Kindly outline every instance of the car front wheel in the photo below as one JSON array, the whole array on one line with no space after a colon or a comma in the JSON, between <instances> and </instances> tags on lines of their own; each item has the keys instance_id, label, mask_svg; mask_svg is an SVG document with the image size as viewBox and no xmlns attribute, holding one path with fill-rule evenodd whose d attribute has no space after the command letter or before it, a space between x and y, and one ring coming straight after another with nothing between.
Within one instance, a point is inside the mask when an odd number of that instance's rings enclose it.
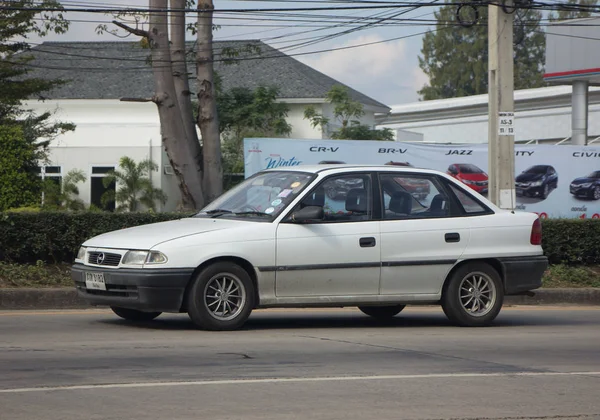
<instances>
[{"instance_id":1,"label":"car front wheel","mask_svg":"<svg viewBox=\"0 0 600 420\"><path fill-rule=\"evenodd\" d=\"M447 317L454 323L460 326L473 327L488 326L498 315L502 307L504 297L502 281L495 269L485 263L473 262L461 266L452 274L444 288L442 299L442 307Z\"/></svg>"},{"instance_id":2,"label":"car front wheel","mask_svg":"<svg viewBox=\"0 0 600 420\"><path fill-rule=\"evenodd\" d=\"M405 305L394 305L392 306L358 306L359 310L366 314L372 317L379 319L388 319L393 317L402 311L405 307Z\"/></svg>"},{"instance_id":3,"label":"car front wheel","mask_svg":"<svg viewBox=\"0 0 600 420\"><path fill-rule=\"evenodd\" d=\"M137 310L117 307L111 307L112 311L117 315L122 318L131 321L150 321L154 319L159 316L162 312L145 312Z\"/></svg>"},{"instance_id":4,"label":"car front wheel","mask_svg":"<svg viewBox=\"0 0 600 420\"><path fill-rule=\"evenodd\" d=\"M595 200L599 200L600 198L600 186L596 186L593 191L593 199Z\"/></svg>"},{"instance_id":5,"label":"car front wheel","mask_svg":"<svg viewBox=\"0 0 600 420\"><path fill-rule=\"evenodd\" d=\"M188 294L188 314L195 325L202 329L211 330L234 330L240 328L247 320L254 306L254 289L252 281L248 273L237 264L228 262L220 262L209 266L202 270L196 278Z\"/></svg>"}]
</instances>

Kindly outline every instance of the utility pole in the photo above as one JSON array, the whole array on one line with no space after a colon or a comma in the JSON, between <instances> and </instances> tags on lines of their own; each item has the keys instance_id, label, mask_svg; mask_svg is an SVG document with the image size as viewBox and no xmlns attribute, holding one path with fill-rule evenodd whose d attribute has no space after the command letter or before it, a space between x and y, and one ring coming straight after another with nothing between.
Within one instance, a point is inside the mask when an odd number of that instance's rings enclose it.
<instances>
[{"instance_id":1,"label":"utility pole","mask_svg":"<svg viewBox=\"0 0 600 420\"><path fill-rule=\"evenodd\" d=\"M489 55L488 59L489 95L489 124L488 139L489 189L488 196L493 203L504 209L514 209L516 198L515 182L514 119L514 72L513 43L513 27L514 19L512 13L505 13L514 7L513 0L506 0L502 6L492 4L488 5L488 43Z\"/></svg>"}]
</instances>

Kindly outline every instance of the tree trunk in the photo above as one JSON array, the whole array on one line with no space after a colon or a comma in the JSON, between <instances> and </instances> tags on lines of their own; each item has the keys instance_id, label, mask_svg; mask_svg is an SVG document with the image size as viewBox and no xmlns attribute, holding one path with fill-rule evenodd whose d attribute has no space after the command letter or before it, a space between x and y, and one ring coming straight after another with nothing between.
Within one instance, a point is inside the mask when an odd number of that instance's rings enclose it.
<instances>
[{"instance_id":1,"label":"tree trunk","mask_svg":"<svg viewBox=\"0 0 600 420\"><path fill-rule=\"evenodd\" d=\"M187 67L185 42L186 26L185 12L182 11L186 8L186 0L170 0L171 10L182 10L180 11L170 11L171 35L171 55L174 84L183 122L183 127L185 131L187 140L193 148L193 155L200 168L202 167L202 152L198 136L194 119L193 109Z\"/></svg>"},{"instance_id":2,"label":"tree trunk","mask_svg":"<svg viewBox=\"0 0 600 420\"><path fill-rule=\"evenodd\" d=\"M199 166L194 158L195 149L187 138L177 97L173 77L168 32L168 21L166 11L150 12L150 24L148 34L151 49L153 74L155 83L155 95L153 99L158 108L161 127L162 140L174 171L178 179L184 208L189 209L198 209L204 205L202 182L202 174ZM168 0L149 0L149 9L156 9L167 10Z\"/></svg>"},{"instance_id":3,"label":"tree trunk","mask_svg":"<svg viewBox=\"0 0 600 420\"><path fill-rule=\"evenodd\" d=\"M199 108L198 123L202 137L202 142L204 181L205 197L208 203L221 195L223 190L223 174L221 160L221 146L214 88L214 79L212 35L212 22L214 6L212 0L198 0L197 54L196 62Z\"/></svg>"}]
</instances>

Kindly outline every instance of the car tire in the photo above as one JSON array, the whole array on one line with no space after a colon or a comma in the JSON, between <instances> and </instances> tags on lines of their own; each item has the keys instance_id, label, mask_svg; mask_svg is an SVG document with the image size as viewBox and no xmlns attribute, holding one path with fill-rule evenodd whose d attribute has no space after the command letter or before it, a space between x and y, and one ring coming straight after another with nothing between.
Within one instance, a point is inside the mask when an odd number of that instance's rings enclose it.
<instances>
[{"instance_id":1,"label":"car tire","mask_svg":"<svg viewBox=\"0 0 600 420\"><path fill-rule=\"evenodd\" d=\"M137 310L125 308L111 306L111 310L117 315L122 318L126 320L143 322L144 321L152 321L162 313L160 312L145 312Z\"/></svg>"},{"instance_id":2,"label":"car tire","mask_svg":"<svg viewBox=\"0 0 600 420\"><path fill-rule=\"evenodd\" d=\"M599 200L600 198L600 186L596 186L593 190L592 197L594 200Z\"/></svg>"},{"instance_id":3,"label":"car tire","mask_svg":"<svg viewBox=\"0 0 600 420\"><path fill-rule=\"evenodd\" d=\"M545 184L543 187L543 189L541 195L542 198L545 199L548 197L549 193L549 184Z\"/></svg>"},{"instance_id":4,"label":"car tire","mask_svg":"<svg viewBox=\"0 0 600 420\"><path fill-rule=\"evenodd\" d=\"M226 331L238 329L245 323L254 307L255 293L252 281L247 271L235 263L229 262L219 262L204 268L195 278L187 296L187 306L188 314L195 325L201 329L216 331Z\"/></svg>"},{"instance_id":5,"label":"car tire","mask_svg":"<svg viewBox=\"0 0 600 420\"><path fill-rule=\"evenodd\" d=\"M365 314L378 319L388 319L393 317L398 314L404 309L406 305L395 305L391 306L360 306L357 308Z\"/></svg>"},{"instance_id":6,"label":"car tire","mask_svg":"<svg viewBox=\"0 0 600 420\"><path fill-rule=\"evenodd\" d=\"M444 287L441 303L444 312L450 321L460 326L467 327L479 327L488 326L497 316L502 308L504 296L503 283L497 271L487 263L473 262L461 266L453 272Z\"/></svg>"}]
</instances>

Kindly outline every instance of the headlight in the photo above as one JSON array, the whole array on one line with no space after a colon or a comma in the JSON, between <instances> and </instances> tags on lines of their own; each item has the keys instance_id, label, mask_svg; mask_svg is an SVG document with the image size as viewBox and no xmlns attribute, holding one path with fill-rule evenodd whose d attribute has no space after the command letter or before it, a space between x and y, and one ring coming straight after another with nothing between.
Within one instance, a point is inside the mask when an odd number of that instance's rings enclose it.
<instances>
[{"instance_id":1,"label":"headlight","mask_svg":"<svg viewBox=\"0 0 600 420\"><path fill-rule=\"evenodd\" d=\"M142 265L145 263L146 259L148 256L148 251L128 251L123 258L122 263L122 264L133 265Z\"/></svg>"},{"instance_id":2,"label":"headlight","mask_svg":"<svg viewBox=\"0 0 600 420\"><path fill-rule=\"evenodd\" d=\"M168 261L166 256L162 253L158 251L128 251L123 258L122 264L127 265L159 264L163 264Z\"/></svg>"},{"instance_id":3,"label":"headlight","mask_svg":"<svg viewBox=\"0 0 600 420\"><path fill-rule=\"evenodd\" d=\"M76 259L79 260L84 260L85 258L87 248L85 247L80 247L77 254Z\"/></svg>"},{"instance_id":4,"label":"headlight","mask_svg":"<svg viewBox=\"0 0 600 420\"><path fill-rule=\"evenodd\" d=\"M583 188L587 188L591 187L592 184L590 183L586 183L579 185Z\"/></svg>"},{"instance_id":5,"label":"headlight","mask_svg":"<svg viewBox=\"0 0 600 420\"><path fill-rule=\"evenodd\" d=\"M470 180L465 179L461 179L462 182L466 184L472 185L476 183L475 182Z\"/></svg>"}]
</instances>

